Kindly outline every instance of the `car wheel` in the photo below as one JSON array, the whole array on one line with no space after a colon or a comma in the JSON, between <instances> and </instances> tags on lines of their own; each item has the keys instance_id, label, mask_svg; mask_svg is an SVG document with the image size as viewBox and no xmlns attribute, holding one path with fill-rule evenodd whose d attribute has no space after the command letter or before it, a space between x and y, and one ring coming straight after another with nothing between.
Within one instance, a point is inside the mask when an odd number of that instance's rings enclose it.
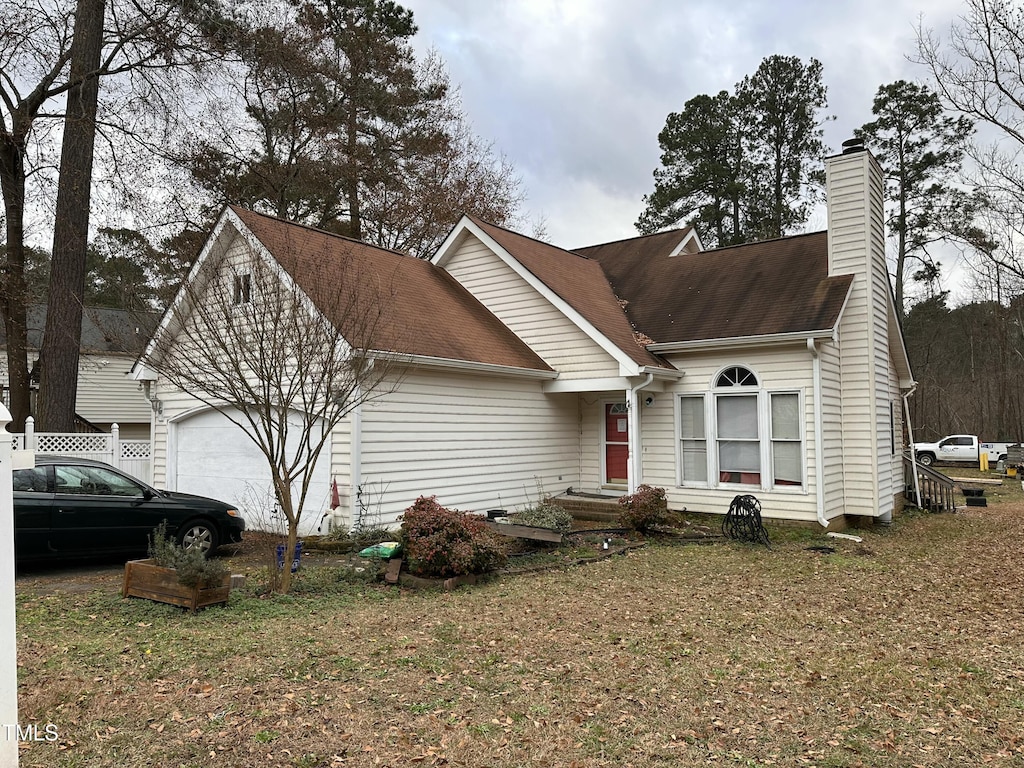
<instances>
[{"instance_id":1,"label":"car wheel","mask_svg":"<svg viewBox=\"0 0 1024 768\"><path fill-rule=\"evenodd\" d=\"M934 462L934 457L930 454L922 454L917 457L918 463L926 467L932 466Z\"/></svg>"},{"instance_id":2,"label":"car wheel","mask_svg":"<svg viewBox=\"0 0 1024 768\"><path fill-rule=\"evenodd\" d=\"M218 543L218 534L213 524L205 520L197 519L186 522L179 530L178 537L178 543L186 550L198 549L207 557L216 549Z\"/></svg>"}]
</instances>

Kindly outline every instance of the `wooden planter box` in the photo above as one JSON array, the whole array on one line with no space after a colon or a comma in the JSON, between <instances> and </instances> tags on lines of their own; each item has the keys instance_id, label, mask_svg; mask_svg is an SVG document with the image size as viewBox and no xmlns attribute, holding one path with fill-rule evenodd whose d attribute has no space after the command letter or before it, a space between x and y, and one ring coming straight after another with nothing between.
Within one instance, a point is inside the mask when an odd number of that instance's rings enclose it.
<instances>
[{"instance_id":1,"label":"wooden planter box","mask_svg":"<svg viewBox=\"0 0 1024 768\"><path fill-rule=\"evenodd\" d=\"M231 576L226 574L218 585L206 587L189 587L181 584L174 569L155 565L151 559L128 561L125 566L122 597L139 597L187 608L192 611L205 606L227 603L230 591Z\"/></svg>"}]
</instances>

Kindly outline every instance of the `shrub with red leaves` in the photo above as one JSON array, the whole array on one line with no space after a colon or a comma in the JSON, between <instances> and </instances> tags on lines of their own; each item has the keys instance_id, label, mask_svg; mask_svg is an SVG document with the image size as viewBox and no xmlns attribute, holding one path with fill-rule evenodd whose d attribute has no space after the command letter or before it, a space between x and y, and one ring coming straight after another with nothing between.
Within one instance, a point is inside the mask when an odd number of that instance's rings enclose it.
<instances>
[{"instance_id":1,"label":"shrub with red leaves","mask_svg":"<svg viewBox=\"0 0 1024 768\"><path fill-rule=\"evenodd\" d=\"M618 501L622 508L620 515L623 522L627 527L642 532L647 530L652 526L663 522L668 518L668 513L665 489L642 484L637 489L636 493L620 497Z\"/></svg>"},{"instance_id":2,"label":"shrub with red leaves","mask_svg":"<svg viewBox=\"0 0 1024 768\"><path fill-rule=\"evenodd\" d=\"M428 497L421 496L402 515L401 537L403 547L412 573L429 578L446 578L459 575L485 573L501 567L506 562L506 555L499 536L487 530L485 522L481 517L442 507L434 496Z\"/></svg>"}]
</instances>

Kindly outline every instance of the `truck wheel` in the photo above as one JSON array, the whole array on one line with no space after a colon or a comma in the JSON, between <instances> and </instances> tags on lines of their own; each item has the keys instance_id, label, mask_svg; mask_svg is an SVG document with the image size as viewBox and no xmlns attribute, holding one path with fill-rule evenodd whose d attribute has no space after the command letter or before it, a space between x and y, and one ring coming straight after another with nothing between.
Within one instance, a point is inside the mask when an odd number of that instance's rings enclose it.
<instances>
[{"instance_id":1,"label":"truck wheel","mask_svg":"<svg viewBox=\"0 0 1024 768\"><path fill-rule=\"evenodd\" d=\"M927 467L931 467L934 463L935 459L933 455L928 453L924 453L917 456L917 460L920 465Z\"/></svg>"}]
</instances>

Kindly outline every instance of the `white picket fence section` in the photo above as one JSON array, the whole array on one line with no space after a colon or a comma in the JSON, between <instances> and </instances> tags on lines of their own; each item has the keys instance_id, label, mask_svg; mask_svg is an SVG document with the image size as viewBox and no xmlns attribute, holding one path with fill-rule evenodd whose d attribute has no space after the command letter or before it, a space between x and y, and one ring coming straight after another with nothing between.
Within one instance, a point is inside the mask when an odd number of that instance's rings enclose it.
<instances>
[{"instance_id":1,"label":"white picket fence section","mask_svg":"<svg viewBox=\"0 0 1024 768\"><path fill-rule=\"evenodd\" d=\"M120 438L119 427L116 423L112 425L110 433L37 433L34 429L34 419L30 416L26 421L26 431L22 433L12 433L12 446L14 450L32 450L38 453L93 459L108 463L147 483L152 483L151 440L125 440Z\"/></svg>"}]
</instances>

